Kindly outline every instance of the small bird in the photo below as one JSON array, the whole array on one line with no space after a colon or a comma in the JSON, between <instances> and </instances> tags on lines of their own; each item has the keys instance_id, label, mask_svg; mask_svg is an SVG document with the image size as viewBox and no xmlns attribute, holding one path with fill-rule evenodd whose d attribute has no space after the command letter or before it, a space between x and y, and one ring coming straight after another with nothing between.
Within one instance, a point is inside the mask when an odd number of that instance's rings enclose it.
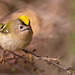
<instances>
[{"instance_id":1,"label":"small bird","mask_svg":"<svg viewBox=\"0 0 75 75\"><path fill-rule=\"evenodd\" d=\"M6 24L0 24L0 45L4 50L4 51L8 50L13 51L19 50L17 51L22 50L27 47L30 43L32 39L33 33L30 23L30 21L28 17L24 15L23 15L18 18L19 19L13 20L11 21Z\"/></svg>"}]
</instances>

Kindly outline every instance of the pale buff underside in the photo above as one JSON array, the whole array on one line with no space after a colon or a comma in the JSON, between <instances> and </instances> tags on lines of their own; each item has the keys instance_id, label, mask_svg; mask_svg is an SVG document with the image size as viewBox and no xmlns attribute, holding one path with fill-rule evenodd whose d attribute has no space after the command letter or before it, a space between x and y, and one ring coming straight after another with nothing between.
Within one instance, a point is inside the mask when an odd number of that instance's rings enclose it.
<instances>
[{"instance_id":1,"label":"pale buff underside","mask_svg":"<svg viewBox=\"0 0 75 75\"><path fill-rule=\"evenodd\" d=\"M33 35L29 36L28 40L26 39L27 40L23 40L21 39L20 41L20 39L16 37L12 37L12 35L8 34L7 35L0 33L0 44L4 49L5 50L10 50L14 51L17 50L21 50L27 47L31 41L32 40L32 36ZM20 36L19 36L20 38L22 37ZM13 40L13 38L14 38L14 39ZM30 39L30 40L29 41L29 39Z\"/></svg>"}]
</instances>

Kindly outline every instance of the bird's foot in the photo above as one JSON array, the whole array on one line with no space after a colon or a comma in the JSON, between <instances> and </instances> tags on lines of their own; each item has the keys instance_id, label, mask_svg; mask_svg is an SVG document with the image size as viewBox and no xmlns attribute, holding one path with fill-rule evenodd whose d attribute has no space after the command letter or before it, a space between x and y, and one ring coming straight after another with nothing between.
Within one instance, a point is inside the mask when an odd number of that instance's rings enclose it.
<instances>
[{"instance_id":1,"label":"bird's foot","mask_svg":"<svg viewBox=\"0 0 75 75\"><path fill-rule=\"evenodd\" d=\"M0 63L4 63L4 58L3 55L0 59Z\"/></svg>"},{"instance_id":2,"label":"bird's foot","mask_svg":"<svg viewBox=\"0 0 75 75\"><path fill-rule=\"evenodd\" d=\"M31 54L29 52L29 60L32 61L33 61L33 58Z\"/></svg>"}]
</instances>

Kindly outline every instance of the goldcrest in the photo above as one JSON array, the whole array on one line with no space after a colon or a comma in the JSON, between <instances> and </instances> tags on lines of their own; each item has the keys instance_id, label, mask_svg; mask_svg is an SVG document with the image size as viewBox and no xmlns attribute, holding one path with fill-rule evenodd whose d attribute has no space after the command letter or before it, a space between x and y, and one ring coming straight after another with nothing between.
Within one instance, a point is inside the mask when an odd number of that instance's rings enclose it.
<instances>
[{"instance_id":1,"label":"goldcrest","mask_svg":"<svg viewBox=\"0 0 75 75\"><path fill-rule=\"evenodd\" d=\"M8 50L12 51L21 50L27 47L30 43L32 39L33 33L30 23L30 21L28 17L24 15L21 16L17 19L9 22L6 24L0 24L0 46L5 50L3 51Z\"/></svg>"}]
</instances>

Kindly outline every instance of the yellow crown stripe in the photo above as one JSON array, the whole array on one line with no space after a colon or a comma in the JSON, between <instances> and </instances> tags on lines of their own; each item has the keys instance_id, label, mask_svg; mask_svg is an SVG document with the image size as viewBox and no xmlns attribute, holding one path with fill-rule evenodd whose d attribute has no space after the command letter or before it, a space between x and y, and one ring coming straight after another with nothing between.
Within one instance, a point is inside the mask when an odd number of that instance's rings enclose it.
<instances>
[{"instance_id":1,"label":"yellow crown stripe","mask_svg":"<svg viewBox=\"0 0 75 75\"><path fill-rule=\"evenodd\" d=\"M27 25L29 25L29 18L27 16L23 15L18 18Z\"/></svg>"}]
</instances>

